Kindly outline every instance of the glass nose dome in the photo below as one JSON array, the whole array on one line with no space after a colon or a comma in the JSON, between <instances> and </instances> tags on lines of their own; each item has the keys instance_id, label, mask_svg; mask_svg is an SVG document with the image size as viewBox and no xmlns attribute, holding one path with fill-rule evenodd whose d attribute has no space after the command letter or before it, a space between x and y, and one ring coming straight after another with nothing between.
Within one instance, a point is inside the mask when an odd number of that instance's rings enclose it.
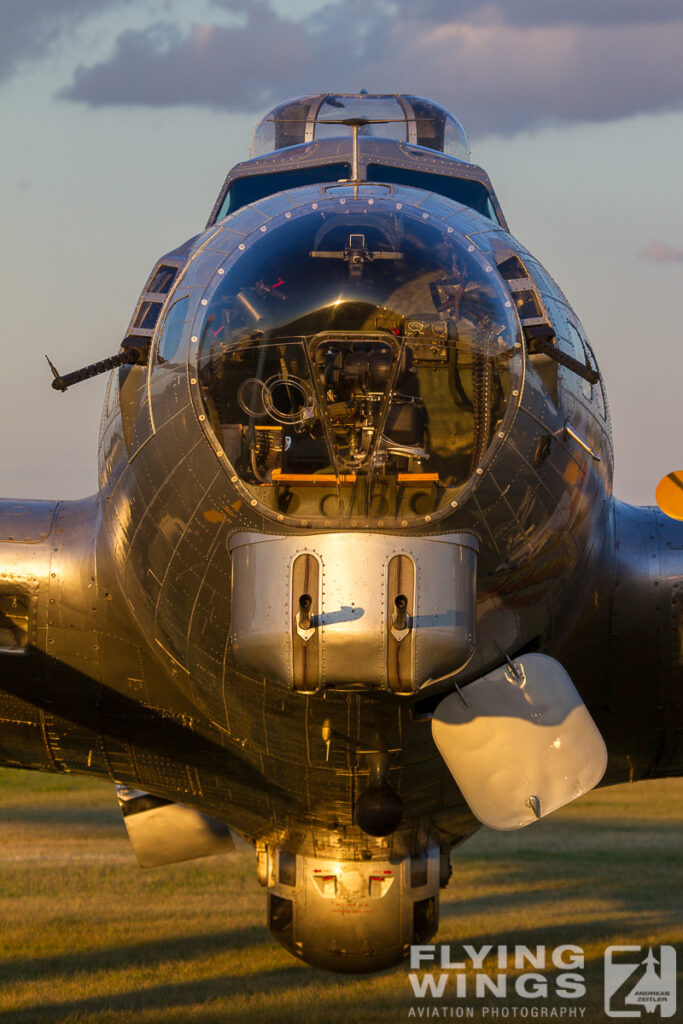
<instances>
[{"instance_id":1,"label":"glass nose dome","mask_svg":"<svg viewBox=\"0 0 683 1024\"><path fill-rule=\"evenodd\" d=\"M450 229L425 221L423 212L406 208L375 212L351 201L342 214L338 203L324 200L295 218L278 220L225 270L192 332L200 336L199 381L209 420L231 464L258 503L274 515L324 523L357 521L404 525L446 509L473 477L504 418L510 394L521 371L518 324L502 281L483 257Z\"/></svg>"}]
</instances>

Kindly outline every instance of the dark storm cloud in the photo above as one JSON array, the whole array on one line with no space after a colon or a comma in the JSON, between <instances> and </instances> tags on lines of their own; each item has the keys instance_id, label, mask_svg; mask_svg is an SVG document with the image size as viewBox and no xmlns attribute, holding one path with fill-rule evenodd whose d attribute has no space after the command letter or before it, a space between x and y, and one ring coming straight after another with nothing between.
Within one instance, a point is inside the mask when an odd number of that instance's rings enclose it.
<instances>
[{"instance_id":1,"label":"dark storm cloud","mask_svg":"<svg viewBox=\"0 0 683 1024\"><path fill-rule=\"evenodd\" d=\"M122 6L122 0L2 0L0 30L0 81L8 78L26 61L43 57L53 44L67 35L76 23L107 8Z\"/></svg>"},{"instance_id":2,"label":"dark storm cloud","mask_svg":"<svg viewBox=\"0 0 683 1024\"><path fill-rule=\"evenodd\" d=\"M489 132L511 133L549 123L608 120L643 113L679 108L683 103L683 7L678 0L616 0L560 2L553 0L519 0L515 3L483 3L473 0L363 0L335 0L300 22L279 15L267 0L214 0L223 20L228 11L233 23L196 26L183 36L169 24L121 34L110 60L80 69L62 95L95 106L115 104L169 105L190 104L253 112L297 93L356 90L417 92L436 98L455 111L474 134Z\"/></svg>"}]
</instances>

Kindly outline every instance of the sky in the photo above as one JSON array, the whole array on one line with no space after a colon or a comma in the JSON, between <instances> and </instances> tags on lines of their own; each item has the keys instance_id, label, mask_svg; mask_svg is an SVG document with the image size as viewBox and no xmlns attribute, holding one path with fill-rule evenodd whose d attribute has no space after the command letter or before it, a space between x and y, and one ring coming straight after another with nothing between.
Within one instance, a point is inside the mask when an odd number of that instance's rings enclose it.
<instances>
[{"instance_id":1,"label":"sky","mask_svg":"<svg viewBox=\"0 0 683 1024\"><path fill-rule=\"evenodd\" d=\"M613 422L616 458L615 495L629 502L650 505L660 477L683 466L680 437L683 355L678 300L683 290L683 61L683 7L678 0L493 0L195 0L0 0L0 193L3 326L0 338L0 496L14 498L77 498L95 491L99 418L106 376L83 383L62 394L52 391L46 352L62 373L116 353L146 277L157 258L203 228L226 172L247 155L251 129L269 108L291 96L312 92L367 90L418 93L444 104L463 122L471 138L473 160L488 170L514 235L543 263L562 287L588 332L606 384Z\"/></svg>"}]
</instances>

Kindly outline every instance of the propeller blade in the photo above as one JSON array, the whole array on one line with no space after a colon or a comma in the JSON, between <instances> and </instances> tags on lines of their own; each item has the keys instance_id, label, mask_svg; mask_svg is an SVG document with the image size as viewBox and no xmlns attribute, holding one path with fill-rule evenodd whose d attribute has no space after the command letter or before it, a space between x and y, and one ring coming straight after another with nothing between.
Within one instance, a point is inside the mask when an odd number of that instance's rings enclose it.
<instances>
[{"instance_id":1,"label":"propeller blade","mask_svg":"<svg viewBox=\"0 0 683 1024\"><path fill-rule=\"evenodd\" d=\"M664 514L673 519L683 521L683 470L671 472L660 481L657 487L655 496L657 505Z\"/></svg>"}]
</instances>

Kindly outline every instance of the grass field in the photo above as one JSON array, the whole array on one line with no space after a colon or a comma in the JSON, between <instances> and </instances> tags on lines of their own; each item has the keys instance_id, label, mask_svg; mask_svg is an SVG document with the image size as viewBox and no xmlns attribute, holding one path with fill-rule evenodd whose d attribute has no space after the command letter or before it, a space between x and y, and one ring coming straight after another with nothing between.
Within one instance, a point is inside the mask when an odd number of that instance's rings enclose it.
<instances>
[{"instance_id":1,"label":"grass field","mask_svg":"<svg viewBox=\"0 0 683 1024\"><path fill-rule=\"evenodd\" d=\"M137 868L110 784L0 769L0 1024L105 1024L228 1023L235 1024L365 1024L411 1020L410 1007L474 1006L476 1021L494 1020L489 1009L504 1005L500 1000L453 999L414 999L405 964L382 974L358 979L319 972L295 960L270 939L265 924L265 896L256 879L253 850L245 846L232 855L147 871ZM442 894L439 942L452 944L455 957L461 944L577 944L585 949L587 996L570 1004L586 1008L583 1021L607 1021L602 1008L602 953L607 944L679 944L683 943L683 779L622 786L590 794L539 824L512 835L482 830L453 856L454 876ZM563 1006L567 1000L526 1000L512 994L508 1006Z\"/></svg>"}]
</instances>

